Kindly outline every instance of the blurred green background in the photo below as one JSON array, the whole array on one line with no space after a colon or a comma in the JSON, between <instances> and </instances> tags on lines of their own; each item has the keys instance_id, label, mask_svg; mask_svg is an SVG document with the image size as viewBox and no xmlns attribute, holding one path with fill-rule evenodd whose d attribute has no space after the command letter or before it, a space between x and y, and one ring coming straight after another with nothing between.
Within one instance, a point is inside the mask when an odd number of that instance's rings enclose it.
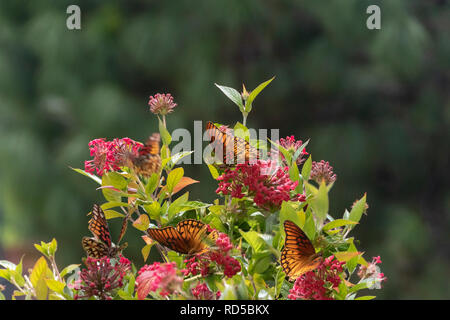
<instances>
[{"instance_id":1,"label":"blurred green background","mask_svg":"<svg viewBox=\"0 0 450 320\"><path fill-rule=\"evenodd\" d=\"M338 217L367 191L370 209L354 232L367 258L381 254L383 271L388 278L383 290L374 293L384 299L450 299L450 190L449 186L450 104L449 98L450 30L450 11L447 1L284 0L280 1L237 0L217 1L149 1L139 0L107 1L1 0L0 10L0 258L18 261L24 252L30 260L38 253L31 244L55 237L59 242L58 265L78 263L82 255L81 236L88 235L86 214L102 197L94 182L70 170L69 166L81 168L89 157L88 142L95 138L129 137L141 141L157 129L157 122L146 106L150 94L171 92L178 104L177 111L167 117L169 130L184 127L193 132L193 120L214 121L231 124L242 119L238 109L215 87L216 83L241 89L243 81L249 90L275 75L275 79L255 101L248 125L254 128L280 128L280 136L293 135L298 139L311 139L308 149L314 160L328 160L339 177L331 193L331 214ZM187 175L202 182L190 187L192 200L212 201L216 186L205 165L184 166ZM129 228L127 255L141 263L140 250L144 242L133 228ZM381 30L368 30L366 8L373 3L381 7ZM68 30L66 9L72 3L81 7L81 30ZM118 230L120 222L111 220L112 233Z\"/></svg>"}]
</instances>

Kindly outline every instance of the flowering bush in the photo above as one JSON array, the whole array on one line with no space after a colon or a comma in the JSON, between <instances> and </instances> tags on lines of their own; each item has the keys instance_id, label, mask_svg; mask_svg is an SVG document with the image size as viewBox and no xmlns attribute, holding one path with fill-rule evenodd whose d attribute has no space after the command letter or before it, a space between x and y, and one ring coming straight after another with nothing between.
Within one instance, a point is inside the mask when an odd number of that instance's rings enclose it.
<instances>
[{"instance_id":1,"label":"flowering bush","mask_svg":"<svg viewBox=\"0 0 450 320\"><path fill-rule=\"evenodd\" d=\"M323 160L316 162L306 150L307 143L293 136L270 140L270 150L264 142L249 139L246 123L255 98L273 79L269 79L250 92L244 88L242 94L230 87L216 86L239 107L243 120L232 128L218 124L218 134L224 135L222 141L238 141L240 146L233 149L236 154L256 146L267 153L271 158L260 157L254 162L248 161L234 165L207 164L212 177L217 181L217 199L212 203L189 200L189 192L180 192L197 181L184 175L184 169L176 164L193 151L173 153L171 148L172 138L167 127L166 117L176 110L177 105L170 94L157 94L149 98L150 111L158 117L159 134L154 134L145 144L128 138L108 140L102 138L94 139L88 145L92 159L86 161L84 169L73 169L97 182L105 200L101 207L104 217L94 213L88 227L95 237L82 240L89 256L83 259L84 264L73 264L59 271L55 260L56 240L35 246L43 255L36 263L27 276L23 274L21 261L17 264L7 261L0 261L0 275L16 287L13 298L24 296L28 299L208 299L371 299L375 296L360 296L359 291L363 289L379 289L386 278L379 268L380 256L368 263L356 246L356 240L349 235L367 211L366 194L356 201L339 217L329 211L329 194L338 178L329 163ZM126 258L125 246L112 243L106 221L119 218L123 221L119 241L125 237L128 224L142 232L142 237L131 245L140 245L144 264L137 272L136 265L143 263L139 258L132 262ZM291 221L299 229L285 251L289 231L285 226L284 221ZM151 250L156 250L161 257L161 261L148 261ZM148 230L158 230L162 237L157 237ZM190 220L180 227L178 222ZM312 248L314 252L307 252L306 248Z\"/></svg>"}]
</instances>

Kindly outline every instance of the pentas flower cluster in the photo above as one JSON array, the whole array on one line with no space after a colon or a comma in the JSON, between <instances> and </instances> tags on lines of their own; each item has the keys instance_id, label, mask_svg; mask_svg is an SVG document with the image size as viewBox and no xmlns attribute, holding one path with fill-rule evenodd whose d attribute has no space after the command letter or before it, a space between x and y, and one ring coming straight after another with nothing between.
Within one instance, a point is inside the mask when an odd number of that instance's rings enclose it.
<instances>
[{"instance_id":1,"label":"pentas flower cluster","mask_svg":"<svg viewBox=\"0 0 450 320\"><path fill-rule=\"evenodd\" d=\"M291 154L295 154L295 153L303 144L302 140L296 140L294 136L292 135L293 136L288 136L285 138L281 138L277 141L275 142L290 152ZM296 160L297 165L301 165L305 160L305 155L306 157L309 153L304 149L303 149L298 156ZM272 155L279 152L275 146L274 146L271 152ZM279 153L283 162L287 165L286 160L283 154Z\"/></svg>"},{"instance_id":2,"label":"pentas flower cluster","mask_svg":"<svg viewBox=\"0 0 450 320\"><path fill-rule=\"evenodd\" d=\"M332 290L338 287L341 281L339 274L343 272L342 266L346 262L340 262L332 255L323 261L316 270L308 272L301 276L295 281L294 286L289 292L288 298L292 300L302 299L305 300L333 300L332 295L331 297Z\"/></svg>"},{"instance_id":3,"label":"pentas flower cluster","mask_svg":"<svg viewBox=\"0 0 450 320\"><path fill-rule=\"evenodd\" d=\"M258 207L269 210L279 208L283 201L295 200L296 201L305 201L305 195L296 193L292 194L292 192L297 186L299 182L290 180L288 172L288 167L282 167L276 166L274 161L270 160L259 160L254 164L238 164L234 170L228 169L220 176L216 179L220 182L216 192L225 195L230 195L235 198L242 198L245 196L253 197L253 201Z\"/></svg>"},{"instance_id":4,"label":"pentas flower cluster","mask_svg":"<svg viewBox=\"0 0 450 320\"><path fill-rule=\"evenodd\" d=\"M319 185L323 180L328 185L336 180L336 174L334 174L332 165L330 166L328 161L321 160L320 162L312 161L312 166L310 175L310 179L316 181Z\"/></svg>"},{"instance_id":5,"label":"pentas flower cluster","mask_svg":"<svg viewBox=\"0 0 450 320\"><path fill-rule=\"evenodd\" d=\"M94 158L91 160L85 161L85 171L91 173L97 172L96 173L101 176L106 172L120 170L120 167L127 165L127 162L130 156L137 156L143 144L135 141L129 138L124 138L120 139L116 138L112 141L106 141L103 137L89 142L90 156Z\"/></svg>"},{"instance_id":6,"label":"pentas flower cluster","mask_svg":"<svg viewBox=\"0 0 450 320\"><path fill-rule=\"evenodd\" d=\"M376 256L378 257L373 257L371 263L368 264L368 266L361 265L359 268L358 273L357 273L361 280L370 280L374 283L368 287L370 288L377 288L377 289L381 288L381 284L382 282L387 280L387 279L384 274L385 273L380 272L380 268L377 265L382 263L380 256Z\"/></svg>"},{"instance_id":7,"label":"pentas flower cluster","mask_svg":"<svg viewBox=\"0 0 450 320\"><path fill-rule=\"evenodd\" d=\"M70 286L78 292L74 297L75 300L85 298L96 297L102 300L111 300L114 290L123 286L123 279L125 275L131 268L131 262L122 256L115 264L112 264L110 258L104 257L100 259L95 259L90 257L86 257L85 264L87 268L82 270L79 275L80 278Z\"/></svg>"},{"instance_id":8,"label":"pentas flower cluster","mask_svg":"<svg viewBox=\"0 0 450 320\"><path fill-rule=\"evenodd\" d=\"M181 291L183 280L178 274L175 262L167 263L162 263L156 262L151 265L144 265L138 272L138 276L136 279L136 288L138 299L143 300L151 292L159 293L160 296L164 297Z\"/></svg>"},{"instance_id":9,"label":"pentas flower cluster","mask_svg":"<svg viewBox=\"0 0 450 320\"><path fill-rule=\"evenodd\" d=\"M200 283L190 290L195 300L217 300L221 297L221 292L217 291L215 294L209 289L207 285L203 283Z\"/></svg>"},{"instance_id":10,"label":"pentas flower cluster","mask_svg":"<svg viewBox=\"0 0 450 320\"><path fill-rule=\"evenodd\" d=\"M238 260L230 256L230 251L233 247L229 238L226 234L220 232L215 242L216 248L210 250L205 253L195 255L191 258L184 260L186 264L186 269L182 270L185 275L193 274L194 275L200 274L204 277L213 272L213 265L215 264L218 269L222 269L225 276L229 278L233 277L236 274L241 271L241 266Z\"/></svg>"},{"instance_id":11,"label":"pentas flower cluster","mask_svg":"<svg viewBox=\"0 0 450 320\"><path fill-rule=\"evenodd\" d=\"M173 98L171 94L162 94L158 93L153 96L150 96L148 104L150 107L150 111L155 114L165 115L169 113L173 112L173 110L177 105L177 104L173 102Z\"/></svg>"}]
</instances>

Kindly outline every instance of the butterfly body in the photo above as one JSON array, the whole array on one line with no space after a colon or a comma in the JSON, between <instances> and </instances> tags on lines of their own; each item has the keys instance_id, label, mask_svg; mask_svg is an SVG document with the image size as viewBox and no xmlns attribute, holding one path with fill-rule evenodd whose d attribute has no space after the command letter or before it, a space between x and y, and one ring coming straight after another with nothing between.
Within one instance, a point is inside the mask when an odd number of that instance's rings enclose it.
<instances>
[{"instance_id":1,"label":"butterfly body","mask_svg":"<svg viewBox=\"0 0 450 320\"><path fill-rule=\"evenodd\" d=\"M286 234L285 245L281 253L281 260L280 258L281 265L287 277L293 280L299 277L305 273L316 269L321 264L322 260L321 253L316 253L313 245L304 232L294 223L292 221L286 220L284 223L284 229Z\"/></svg>"},{"instance_id":2,"label":"butterfly body","mask_svg":"<svg viewBox=\"0 0 450 320\"><path fill-rule=\"evenodd\" d=\"M171 226L160 228L150 228L147 230L148 236L162 245L174 251L184 254L192 255L202 253L208 249L208 239L212 241L217 238L217 232L213 231L208 234L207 227L205 224L198 220L190 219L182 220L177 224L176 228Z\"/></svg>"},{"instance_id":3,"label":"butterfly body","mask_svg":"<svg viewBox=\"0 0 450 320\"><path fill-rule=\"evenodd\" d=\"M112 243L111 237L109 229L105 215L101 207L96 204L94 204L92 212L92 217L89 221L88 229L90 230L94 237L82 237L82 244L83 248L89 256L98 259L104 256L110 257L111 258L116 256L128 245L125 243L119 247Z\"/></svg>"},{"instance_id":4,"label":"butterfly body","mask_svg":"<svg viewBox=\"0 0 450 320\"><path fill-rule=\"evenodd\" d=\"M221 130L211 122L207 122L206 128L210 141L216 152L215 156L219 158L222 163L228 166L251 161L255 161L260 158L259 150L252 146L248 141Z\"/></svg>"},{"instance_id":5,"label":"butterfly body","mask_svg":"<svg viewBox=\"0 0 450 320\"><path fill-rule=\"evenodd\" d=\"M160 141L160 135L157 133L155 133L150 136L145 144L139 151L138 156L131 156L130 158L132 166L136 173L148 177L155 173L159 171L161 166L160 147L159 145Z\"/></svg>"}]
</instances>

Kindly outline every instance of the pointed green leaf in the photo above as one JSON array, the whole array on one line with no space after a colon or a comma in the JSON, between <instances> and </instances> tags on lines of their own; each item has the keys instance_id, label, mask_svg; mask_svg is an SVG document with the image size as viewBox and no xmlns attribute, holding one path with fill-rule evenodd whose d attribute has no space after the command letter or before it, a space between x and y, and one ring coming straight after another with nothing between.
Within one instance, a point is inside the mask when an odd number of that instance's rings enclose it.
<instances>
[{"instance_id":1,"label":"pointed green leaf","mask_svg":"<svg viewBox=\"0 0 450 320\"><path fill-rule=\"evenodd\" d=\"M97 176L87 172L84 170L76 168L68 167L71 169L83 175L88 177L96 182L100 185L101 185L101 178L97 177Z\"/></svg>"},{"instance_id":2,"label":"pointed green leaf","mask_svg":"<svg viewBox=\"0 0 450 320\"><path fill-rule=\"evenodd\" d=\"M244 110L247 112L250 112L251 110L251 106L254 100L265 87L272 82L275 77L275 76L270 79L258 85L255 89L251 91L246 101Z\"/></svg>"},{"instance_id":3,"label":"pointed green leaf","mask_svg":"<svg viewBox=\"0 0 450 320\"><path fill-rule=\"evenodd\" d=\"M223 86L216 84L215 84L226 96L238 106L241 112L244 112L244 106L242 100L241 94L236 90L230 87Z\"/></svg>"},{"instance_id":4,"label":"pointed green leaf","mask_svg":"<svg viewBox=\"0 0 450 320\"><path fill-rule=\"evenodd\" d=\"M356 203L351 210L349 216L349 220L356 221L354 222L359 222L364 211L366 203L366 192L363 197L359 200Z\"/></svg>"},{"instance_id":5,"label":"pointed green leaf","mask_svg":"<svg viewBox=\"0 0 450 320\"><path fill-rule=\"evenodd\" d=\"M169 132L166 127L165 127L163 122L159 118L159 130L163 143L165 146L169 146L172 140L172 138Z\"/></svg>"},{"instance_id":6,"label":"pointed green leaf","mask_svg":"<svg viewBox=\"0 0 450 320\"><path fill-rule=\"evenodd\" d=\"M173 192L174 187L176 186L183 176L184 174L184 169L181 167L174 169L168 174L166 187L169 194Z\"/></svg>"}]
</instances>

